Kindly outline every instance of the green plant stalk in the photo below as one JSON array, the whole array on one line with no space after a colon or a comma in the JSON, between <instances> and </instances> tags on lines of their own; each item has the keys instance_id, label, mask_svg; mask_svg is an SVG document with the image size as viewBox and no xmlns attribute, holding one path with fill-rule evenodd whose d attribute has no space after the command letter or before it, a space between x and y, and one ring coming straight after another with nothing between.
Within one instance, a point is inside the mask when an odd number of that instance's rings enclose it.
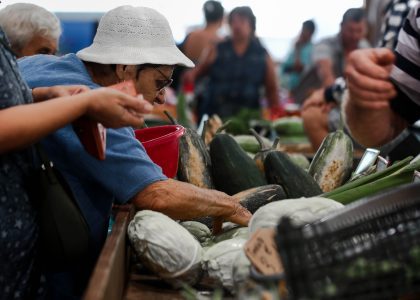
<instances>
[{"instance_id":1,"label":"green plant stalk","mask_svg":"<svg viewBox=\"0 0 420 300\"><path fill-rule=\"evenodd\" d=\"M350 190L346 190L340 193L327 197L337 201L345 205L364 197L370 196L389 188L412 182L413 178L413 172L418 169L420 169L420 161L412 164L409 164L402 168L387 176L381 178L377 180L354 188Z\"/></svg>"},{"instance_id":2,"label":"green plant stalk","mask_svg":"<svg viewBox=\"0 0 420 300\"><path fill-rule=\"evenodd\" d=\"M374 182L371 182L362 186L359 186L350 190L347 190L329 197L327 198L332 199L345 205L362 198L373 195L388 188L398 186L412 181L412 174L408 173L402 173L398 174L394 174L378 180Z\"/></svg>"},{"instance_id":3,"label":"green plant stalk","mask_svg":"<svg viewBox=\"0 0 420 300\"><path fill-rule=\"evenodd\" d=\"M334 199L333 197L338 194L340 194L346 191L351 190L357 187L362 186L367 184L378 180L392 174L397 171L402 169L409 164L413 157L410 156L400 161L395 163L389 167L379 172L362 177L351 182L347 183L342 186L337 188L332 191L319 195L326 198Z\"/></svg>"}]
</instances>

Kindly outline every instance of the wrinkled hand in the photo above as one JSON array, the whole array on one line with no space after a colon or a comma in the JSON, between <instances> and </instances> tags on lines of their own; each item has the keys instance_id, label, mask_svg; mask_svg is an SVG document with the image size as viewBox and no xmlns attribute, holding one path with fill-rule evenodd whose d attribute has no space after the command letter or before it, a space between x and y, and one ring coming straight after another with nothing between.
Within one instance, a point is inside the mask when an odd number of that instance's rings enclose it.
<instances>
[{"instance_id":1,"label":"wrinkled hand","mask_svg":"<svg viewBox=\"0 0 420 300\"><path fill-rule=\"evenodd\" d=\"M362 49L354 51L350 54L345 71L350 98L350 102L358 107L366 109L381 109L389 106L389 100L396 96L396 91L394 86L389 80L390 73L394 60L394 56L392 52L384 47L377 49Z\"/></svg>"},{"instance_id":2,"label":"wrinkled hand","mask_svg":"<svg viewBox=\"0 0 420 300\"><path fill-rule=\"evenodd\" d=\"M85 92L90 90L89 87L82 85L58 85L59 86L33 88L32 92L34 102L38 102L65 96L69 96L81 93L81 92Z\"/></svg>"},{"instance_id":3,"label":"wrinkled hand","mask_svg":"<svg viewBox=\"0 0 420 300\"><path fill-rule=\"evenodd\" d=\"M84 93L90 98L87 114L93 119L101 123L106 127L115 128L127 126L140 127L144 124L144 114L148 114L152 111L153 107L150 103L143 99L142 95L135 97L126 94L111 88L101 88Z\"/></svg>"},{"instance_id":4,"label":"wrinkled hand","mask_svg":"<svg viewBox=\"0 0 420 300\"><path fill-rule=\"evenodd\" d=\"M151 184L136 195L133 201L138 208L159 211L175 219L182 220L191 220L196 218L209 216L214 217L219 220L225 220L245 226L247 225L252 215L248 210L241 206L235 198L217 190L213 190L200 188L188 183L178 181L171 179L160 181Z\"/></svg>"}]
</instances>

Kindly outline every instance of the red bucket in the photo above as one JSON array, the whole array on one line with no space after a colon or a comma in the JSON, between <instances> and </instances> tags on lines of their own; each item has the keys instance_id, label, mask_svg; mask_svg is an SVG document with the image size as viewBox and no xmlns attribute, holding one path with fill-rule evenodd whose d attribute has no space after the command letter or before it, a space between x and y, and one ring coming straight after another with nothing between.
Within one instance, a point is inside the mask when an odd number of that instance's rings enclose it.
<instances>
[{"instance_id":1,"label":"red bucket","mask_svg":"<svg viewBox=\"0 0 420 300\"><path fill-rule=\"evenodd\" d=\"M141 142L152 161L161 167L164 174L169 178L173 178L176 174L178 166L179 148L179 138L185 133L185 128L179 125L165 125L163 126L159 126L135 130L135 137Z\"/></svg>"}]
</instances>

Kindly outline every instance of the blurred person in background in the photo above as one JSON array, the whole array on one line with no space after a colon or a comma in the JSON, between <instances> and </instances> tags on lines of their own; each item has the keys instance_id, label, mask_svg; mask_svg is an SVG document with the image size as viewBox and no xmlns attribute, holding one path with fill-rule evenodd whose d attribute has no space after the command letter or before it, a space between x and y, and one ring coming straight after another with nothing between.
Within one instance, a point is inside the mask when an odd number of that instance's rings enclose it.
<instances>
[{"instance_id":1,"label":"blurred person in background","mask_svg":"<svg viewBox=\"0 0 420 300\"><path fill-rule=\"evenodd\" d=\"M348 55L353 51L357 49L369 47L369 43L365 38L367 31L367 25L364 10L360 8L351 8L344 13L340 27L340 32L335 36L323 39L318 43L314 47L312 59L323 87L333 84L336 78L343 75L346 62Z\"/></svg>"},{"instance_id":2,"label":"blurred person in background","mask_svg":"<svg viewBox=\"0 0 420 300\"><path fill-rule=\"evenodd\" d=\"M206 59L194 69L186 73L185 80L194 81L198 78L205 75L209 76L209 82L203 96L203 102L200 107L199 116L217 114L224 119L234 116L244 109L260 111L261 88L265 88L265 92L269 108L274 112L279 110L279 96L274 62L255 34L256 28L256 18L249 6L235 7L229 14L228 21L232 35L212 49Z\"/></svg>"},{"instance_id":3,"label":"blurred person in background","mask_svg":"<svg viewBox=\"0 0 420 300\"><path fill-rule=\"evenodd\" d=\"M206 22L206 24L204 28L193 31L188 34L181 46L181 51L190 59L195 63L198 63L200 59L206 56L206 52L213 46L218 42L221 41L221 37L219 34L219 30L223 24L224 14L224 9L220 2L211 0L205 2L203 6L203 10Z\"/></svg>"},{"instance_id":4,"label":"blurred person in background","mask_svg":"<svg viewBox=\"0 0 420 300\"><path fill-rule=\"evenodd\" d=\"M130 201L139 209L148 209L161 212L175 219L190 220L197 217L208 216L220 217L246 226L251 215L234 198L216 190L203 189L193 185L167 178L162 172L161 168L152 162L141 143L136 140L133 129L129 127L107 130L107 139L106 159L101 162L85 151L72 127L66 126L52 134L41 142L49 157L68 183L88 224L91 242L90 256L85 263L75 264L65 272L50 274L49 281L53 299L78 299L83 292L107 236L112 203L124 204ZM53 85L83 84L93 89L130 80L134 81L136 89L151 104L165 102L166 89L172 82L171 76L175 66L194 67L193 63L176 47L169 24L165 17L153 9L145 7L121 6L106 13L101 19L92 45L81 50L76 54L70 54L60 57L48 55L40 55L24 58L19 61L19 66L26 81L31 88Z\"/></svg>"},{"instance_id":5,"label":"blurred person in background","mask_svg":"<svg viewBox=\"0 0 420 300\"><path fill-rule=\"evenodd\" d=\"M61 32L61 27L60 22L57 16L41 7L33 4L25 3L18 3L7 6L0 10L0 25L5 33L17 58L39 54L56 54L58 47L58 43Z\"/></svg>"},{"instance_id":6,"label":"blurred person in background","mask_svg":"<svg viewBox=\"0 0 420 300\"><path fill-rule=\"evenodd\" d=\"M359 142L368 147L377 147L382 146L396 138L403 130L420 120L420 63L419 59L420 55L419 37L420 33L420 3L409 12L402 28L399 33L397 46L394 53L387 48L369 49L362 50L352 53L346 72L348 83L348 92L343 99L343 109L346 122L352 136ZM411 155L419 155L420 148L412 149Z\"/></svg>"},{"instance_id":7,"label":"blurred person in background","mask_svg":"<svg viewBox=\"0 0 420 300\"><path fill-rule=\"evenodd\" d=\"M211 0L205 2L203 6L203 11L206 23L205 27L191 32L187 35L182 43L178 47L184 54L196 64L203 60L208 56L210 49L223 39L219 32L224 22L224 9L220 2ZM187 68L179 67L174 70L173 79L174 77L173 88L180 93L190 92L194 92L194 96L193 99L189 99L190 103L183 109L188 110L197 111L199 106L202 102L202 96L206 88L207 82L207 77L202 77L194 83L190 82L183 86L179 86L180 79Z\"/></svg>"},{"instance_id":8,"label":"blurred person in background","mask_svg":"<svg viewBox=\"0 0 420 300\"><path fill-rule=\"evenodd\" d=\"M313 52L313 63L322 88L313 92L311 96L304 101L301 111L305 130L314 150L318 149L322 142L328 133L341 128L340 106L334 102L326 102L320 101L324 96L325 88L333 84L337 77L342 76L349 54L356 49L370 47L365 37L367 27L365 16L363 9L357 8L351 8L344 13L340 27L340 31L336 36L324 39L315 45Z\"/></svg>"},{"instance_id":9,"label":"blurred person in background","mask_svg":"<svg viewBox=\"0 0 420 300\"><path fill-rule=\"evenodd\" d=\"M312 20L308 20L302 23L301 31L297 40L281 66L281 75L282 83L286 88L287 90L291 91L298 86L300 80L303 73L308 70L312 63L312 55L313 47L312 38L315 31L315 24Z\"/></svg>"},{"instance_id":10,"label":"blurred person in background","mask_svg":"<svg viewBox=\"0 0 420 300\"><path fill-rule=\"evenodd\" d=\"M313 120L312 122L306 122L312 126L317 123L319 124L320 132L325 134L325 126L328 126L328 131L330 132L336 130L338 126L340 118L338 108L341 104L343 97L344 91L346 91L346 82L342 77L338 77L333 84L312 94L310 98L305 101L304 108L317 107L323 108L323 110L318 109L314 110L310 109L309 112L312 112ZM383 11L378 14L384 16L380 25L381 31L377 47L386 47L392 51L396 48L398 34L404 23L410 9L420 2L417 0L390 0ZM337 106L337 108L328 111L329 105ZM308 121L311 117L309 113L306 116ZM317 140L321 139L323 134L321 134Z\"/></svg>"}]
</instances>

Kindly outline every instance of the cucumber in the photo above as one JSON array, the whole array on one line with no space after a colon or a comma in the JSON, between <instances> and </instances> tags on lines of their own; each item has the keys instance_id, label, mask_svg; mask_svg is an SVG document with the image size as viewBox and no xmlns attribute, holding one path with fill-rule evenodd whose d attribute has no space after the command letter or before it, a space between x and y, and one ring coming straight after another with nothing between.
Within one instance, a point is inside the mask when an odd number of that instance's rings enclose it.
<instances>
[{"instance_id":1,"label":"cucumber","mask_svg":"<svg viewBox=\"0 0 420 300\"><path fill-rule=\"evenodd\" d=\"M264 162L266 178L270 184L277 184L282 186L289 198L310 197L319 195L323 192L313 178L304 170L291 161L291 160L287 154L279 151L275 151L268 154Z\"/></svg>"},{"instance_id":2,"label":"cucumber","mask_svg":"<svg viewBox=\"0 0 420 300\"><path fill-rule=\"evenodd\" d=\"M296 136L303 136L305 135L302 118L298 117L283 117L274 121L273 120L272 126L279 135Z\"/></svg>"},{"instance_id":3,"label":"cucumber","mask_svg":"<svg viewBox=\"0 0 420 300\"><path fill-rule=\"evenodd\" d=\"M212 168L212 176L216 189L232 195L250 188L266 185L267 183L265 179L258 169L255 163L230 135L221 133L216 135L210 144L210 153Z\"/></svg>"},{"instance_id":4,"label":"cucumber","mask_svg":"<svg viewBox=\"0 0 420 300\"><path fill-rule=\"evenodd\" d=\"M259 137L261 138L261 143L252 135L236 135L238 136L234 136L235 141L239 144L244 151L254 153L254 154L260 151L262 148L261 144L262 143L263 147L270 147L271 143L267 138Z\"/></svg>"},{"instance_id":5,"label":"cucumber","mask_svg":"<svg viewBox=\"0 0 420 300\"><path fill-rule=\"evenodd\" d=\"M353 144L349 136L348 136L341 130L336 130L338 131L328 134L322 143L309 167L309 173L315 180L321 188L323 192L328 192L333 190L342 185L350 177L353 164Z\"/></svg>"},{"instance_id":6,"label":"cucumber","mask_svg":"<svg viewBox=\"0 0 420 300\"><path fill-rule=\"evenodd\" d=\"M304 155L300 153L288 153L289 156L292 161L297 165L303 169L306 170L309 168L310 164L310 163L307 157Z\"/></svg>"}]
</instances>

